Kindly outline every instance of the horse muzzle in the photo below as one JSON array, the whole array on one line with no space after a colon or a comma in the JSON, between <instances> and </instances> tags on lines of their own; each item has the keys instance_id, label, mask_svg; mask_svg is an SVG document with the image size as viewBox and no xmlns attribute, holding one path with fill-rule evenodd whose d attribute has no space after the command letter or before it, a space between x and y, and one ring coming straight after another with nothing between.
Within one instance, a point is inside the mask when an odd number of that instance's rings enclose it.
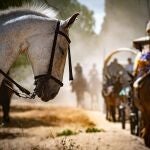
<instances>
[{"instance_id":1,"label":"horse muzzle","mask_svg":"<svg viewBox=\"0 0 150 150\"><path fill-rule=\"evenodd\" d=\"M35 84L36 86L34 91L39 98L41 98L42 101L46 102L55 98L58 93L60 88L59 84L56 83L56 82L51 79L47 80L40 80L42 79L35 81Z\"/></svg>"}]
</instances>

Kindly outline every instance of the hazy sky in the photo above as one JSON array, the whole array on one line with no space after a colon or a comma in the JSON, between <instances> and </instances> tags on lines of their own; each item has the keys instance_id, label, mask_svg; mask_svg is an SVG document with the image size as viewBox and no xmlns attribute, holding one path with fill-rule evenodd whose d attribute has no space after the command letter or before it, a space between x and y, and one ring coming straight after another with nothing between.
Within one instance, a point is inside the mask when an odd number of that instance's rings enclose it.
<instances>
[{"instance_id":1,"label":"hazy sky","mask_svg":"<svg viewBox=\"0 0 150 150\"><path fill-rule=\"evenodd\" d=\"M78 0L80 3L85 5L91 10L94 12L94 17L96 22L94 30L96 33L99 33L101 29L101 24L102 24L105 13L104 12L104 1L106 0Z\"/></svg>"}]
</instances>

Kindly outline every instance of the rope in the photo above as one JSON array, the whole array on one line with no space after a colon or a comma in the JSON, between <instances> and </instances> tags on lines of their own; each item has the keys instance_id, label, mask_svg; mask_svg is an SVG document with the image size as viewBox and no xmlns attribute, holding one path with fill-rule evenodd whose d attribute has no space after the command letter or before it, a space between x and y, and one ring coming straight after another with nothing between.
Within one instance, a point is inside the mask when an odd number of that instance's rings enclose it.
<instances>
[{"instance_id":1,"label":"rope","mask_svg":"<svg viewBox=\"0 0 150 150\"><path fill-rule=\"evenodd\" d=\"M23 93L20 93L11 87L7 84L5 84L8 88L18 96L24 98L34 99L35 97L35 93L30 93L30 91L29 91L20 85L5 73L0 69L0 73L6 78L7 78L8 82L9 81L17 87L18 87L18 89Z\"/></svg>"}]
</instances>

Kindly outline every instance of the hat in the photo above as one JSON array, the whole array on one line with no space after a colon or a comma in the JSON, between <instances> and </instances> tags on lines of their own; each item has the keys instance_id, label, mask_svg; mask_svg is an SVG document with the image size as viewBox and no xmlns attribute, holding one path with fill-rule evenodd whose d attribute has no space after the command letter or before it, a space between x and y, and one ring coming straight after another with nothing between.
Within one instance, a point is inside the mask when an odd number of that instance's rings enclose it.
<instances>
[{"instance_id":1,"label":"hat","mask_svg":"<svg viewBox=\"0 0 150 150\"><path fill-rule=\"evenodd\" d=\"M133 42L133 46L137 49L141 51L142 51L143 46L149 44L150 44L150 37L148 36L144 36L146 37L142 37L134 40ZM150 24L149 23L149 25L150 25Z\"/></svg>"}]
</instances>

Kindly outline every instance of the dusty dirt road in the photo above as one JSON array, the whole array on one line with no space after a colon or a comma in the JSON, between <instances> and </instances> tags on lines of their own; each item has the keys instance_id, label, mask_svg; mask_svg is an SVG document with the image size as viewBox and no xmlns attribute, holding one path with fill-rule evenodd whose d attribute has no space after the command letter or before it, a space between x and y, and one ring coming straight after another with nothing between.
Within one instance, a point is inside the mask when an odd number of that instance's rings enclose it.
<instances>
[{"instance_id":1,"label":"dusty dirt road","mask_svg":"<svg viewBox=\"0 0 150 150\"><path fill-rule=\"evenodd\" d=\"M111 123L106 121L104 115L98 112L89 111L85 111L80 109L64 107L56 106L47 106L49 107L36 106L35 107L33 103L32 107L28 105L24 106L12 106L11 113L12 122L9 127L0 128L0 150L149 150L144 145L143 139L130 135L129 128L128 124L126 130L121 130L121 123ZM66 136L57 137L56 135L62 131L67 130L65 129L69 129L76 132L78 134L65 137ZM94 127L102 130L101 132L93 133L86 133L85 130L89 127Z\"/></svg>"}]
</instances>

